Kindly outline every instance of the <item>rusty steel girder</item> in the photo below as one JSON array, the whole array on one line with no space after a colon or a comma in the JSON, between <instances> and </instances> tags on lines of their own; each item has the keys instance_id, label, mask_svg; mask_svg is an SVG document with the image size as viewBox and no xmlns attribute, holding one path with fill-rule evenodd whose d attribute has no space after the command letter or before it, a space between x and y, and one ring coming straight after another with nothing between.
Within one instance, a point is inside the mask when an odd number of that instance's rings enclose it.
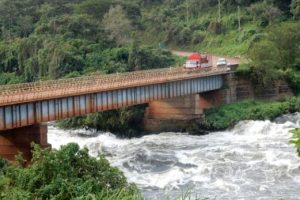
<instances>
[{"instance_id":1,"label":"rusty steel girder","mask_svg":"<svg viewBox=\"0 0 300 200\"><path fill-rule=\"evenodd\" d=\"M159 70L154 70L149 73L137 72L114 75L105 75L104 78L94 77L63 80L55 82L51 81L38 83L26 84L25 86L17 85L11 86L12 90L8 92L8 85L3 93L1 89L0 97L5 100L9 99L9 102L0 105L0 130L7 130L39 123L58 120L78 116L85 115L89 113L114 109L147 103L151 101L195 94L220 89L223 85L223 74L228 73L221 70L212 70L199 72L197 71L185 71L177 69L163 69ZM129 77L132 79L124 78L120 77ZM8 96L4 97L4 93ZM16 98L19 94L20 98Z\"/></svg>"},{"instance_id":2,"label":"rusty steel girder","mask_svg":"<svg viewBox=\"0 0 300 200\"><path fill-rule=\"evenodd\" d=\"M65 97L87 94L104 91L117 90L115 89L129 88L175 81L215 75L225 74L229 72L225 68L212 68L193 70L186 70L182 68L167 68L151 70L146 70L131 72L103 75L97 75L66 79L58 80L45 81L30 83L0 86L0 106L11 105L23 103L32 102Z\"/></svg>"}]
</instances>

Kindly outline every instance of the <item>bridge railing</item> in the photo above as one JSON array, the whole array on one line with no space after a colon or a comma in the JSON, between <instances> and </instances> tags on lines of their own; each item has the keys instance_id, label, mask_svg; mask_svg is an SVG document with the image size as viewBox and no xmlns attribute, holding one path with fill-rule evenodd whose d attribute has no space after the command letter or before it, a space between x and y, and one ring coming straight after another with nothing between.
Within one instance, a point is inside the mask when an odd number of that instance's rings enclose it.
<instances>
[{"instance_id":1,"label":"bridge railing","mask_svg":"<svg viewBox=\"0 0 300 200\"><path fill-rule=\"evenodd\" d=\"M175 68L167 68L129 72L122 73L94 75L75 78L56 80L43 81L30 83L0 86L0 105L4 105L32 101L62 97L66 96L77 95L120 88L123 88L157 83L177 80L195 77L226 73L226 69L211 68L196 70L187 70L180 67Z\"/></svg>"}]
</instances>

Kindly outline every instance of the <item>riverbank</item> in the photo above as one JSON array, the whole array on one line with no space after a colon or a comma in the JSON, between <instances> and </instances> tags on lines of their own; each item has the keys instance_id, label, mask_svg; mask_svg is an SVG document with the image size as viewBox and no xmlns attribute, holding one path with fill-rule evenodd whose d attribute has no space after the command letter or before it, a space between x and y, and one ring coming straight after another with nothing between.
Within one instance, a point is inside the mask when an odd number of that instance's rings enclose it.
<instances>
[{"instance_id":1,"label":"riverbank","mask_svg":"<svg viewBox=\"0 0 300 200\"><path fill-rule=\"evenodd\" d=\"M212 131L223 130L233 126L240 121L245 120L272 120L281 115L289 113L293 113L299 111L300 111L300 97L292 97L286 100L278 101L256 100L245 100L235 103L223 105L219 107L209 109L205 111L205 121L200 125L204 126L202 128Z\"/></svg>"}]
</instances>

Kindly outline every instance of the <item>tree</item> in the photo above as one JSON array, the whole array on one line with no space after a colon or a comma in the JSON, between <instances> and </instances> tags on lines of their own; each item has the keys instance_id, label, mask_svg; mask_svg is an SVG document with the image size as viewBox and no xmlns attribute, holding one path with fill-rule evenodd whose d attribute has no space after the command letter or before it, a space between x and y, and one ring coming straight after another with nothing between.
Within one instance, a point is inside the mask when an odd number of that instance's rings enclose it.
<instances>
[{"instance_id":1,"label":"tree","mask_svg":"<svg viewBox=\"0 0 300 200\"><path fill-rule=\"evenodd\" d=\"M272 81L276 80L277 76L279 72L287 72L295 70L300 66L300 61L299 57L300 51L300 25L296 23L285 23L280 25L270 27L267 32L267 35L265 39L258 42L251 46L248 54L251 61L250 65L252 69L252 78L257 83L264 86L269 85ZM288 77L282 77L283 78L290 78Z\"/></svg>"},{"instance_id":2,"label":"tree","mask_svg":"<svg viewBox=\"0 0 300 200\"><path fill-rule=\"evenodd\" d=\"M104 15L103 21L104 27L106 31L110 36L110 39L115 40L118 45L122 45L125 44L130 43L131 40L129 35L131 30L132 30L132 26L130 20L129 20L127 15L123 8L119 5L110 8L109 12Z\"/></svg>"},{"instance_id":3,"label":"tree","mask_svg":"<svg viewBox=\"0 0 300 200\"><path fill-rule=\"evenodd\" d=\"M290 9L289 8L290 5L292 0L272 0L274 5L280 9L284 14L288 16L289 14Z\"/></svg>"},{"instance_id":4,"label":"tree","mask_svg":"<svg viewBox=\"0 0 300 200\"><path fill-rule=\"evenodd\" d=\"M139 48L138 44L139 45L137 41L135 39L132 44L130 48L129 53L128 63L130 71L133 70L140 70L141 66L139 55Z\"/></svg>"},{"instance_id":5,"label":"tree","mask_svg":"<svg viewBox=\"0 0 300 200\"><path fill-rule=\"evenodd\" d=\"M6 29L8 30L8 34L7 36L10 40L12 37L13 33L13 29L16 25L17 18L19 11L18 7L16 3L16 2L8 0L3 0L1 1L0 2L0 24L2 29Z\"/></svg>"},{"instance_id":6,"label":"tree","mask_svg":"<svg viewBox=\"0 0 300 200\"><path fill-rule=\"evenodd\" d=\"M253 19L256 20L260 20L261 24L265 26L279 20L282 13L277 7L272 4L271 4L266 0L264 0L264 1L253 4L248 8L248 11L253 15Z\"/></svg>"},{"instance_id":7,"label":"tree","mask_svg":"<svg viewBox=\"0 0 300 200\"><path fill-rule=\"evenodd\" d=\"M290 11L293 15L294 19L300 19L300 0L292 0L290 7Z\"/></svg>"},{"instance_id":8,"label":"tree","mask_svg":"<svg viewBox=\"0 0 300 200\"><path fill-rule=\"evenodd\" d=\"M268 39L272 42L274 46L274 50L272 51L278 51L278 56L274 57L273 58L279 66L278 67L282 69L293 68L293 65L299 62L299 58L300 50L300 25L296 23L287 23L275 26L274 26L268 30Z\"/></svg>"},{"instance_id":9,"label":"tree","mask_svg":"<svg viewBox=\"0 0 300 200\"><path fill-rule=\"evenodd\" d=\"M214 6L217 5L218 1L219 0L200 0L202 1L196 0L189 0L185 3L187 3L188 11L191 15L196 16L200 16L202 12L208 10L210 6Z\"/></svg>"},{"instance_id":10,"label":"tree","mask_svg":"<svg viewBox=\"0 0 300 200\"><path fill-rule=\"evenodd\" d=\"M79 4L76 4L75 7L75 11L76 13L90 15L98 20L102 20L103 17L105 13L107 13L110 8L112 5L113 4L111 0L85 0L87 1L83 1Z\"/></svg>"},{"instance_id":11,"label":"tree","mask_svg":"<svg viewBox=\"0 0 300 200\"><path fill-rule=\"evenodd\" d=\"M276 49L274 44L269 41L265 40L255 44L254 45L250 50L248 54L251 61L249 64L251 68L251 78L253 82L261 88L272 84L278 77L277 73L276 68L279 67L279 63L276 62L276 58L277 58L279 53Z\"/></svg>"}]
</instances>

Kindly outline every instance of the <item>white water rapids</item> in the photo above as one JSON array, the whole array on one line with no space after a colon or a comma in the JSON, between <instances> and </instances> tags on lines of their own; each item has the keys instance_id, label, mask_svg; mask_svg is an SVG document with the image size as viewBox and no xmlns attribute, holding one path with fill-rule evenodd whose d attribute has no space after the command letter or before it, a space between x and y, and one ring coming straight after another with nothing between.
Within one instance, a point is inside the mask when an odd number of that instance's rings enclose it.
<instances>
[{"instance_id":1,"label":"white water rapids","mask_svg":"<svg viewBox=\"0 0 300 200\"><path fill-rule=\"evenodd\" d=\"M95 134L91 136L81 136L90 133L84 130L64 131L49 125L48 138L53 148L58 148L62 145L72 142L76 142L81 146L87 146L90 150L90 154L95 156L100 152L104 153L111 164L122 170L130 182L134 182L142 192L147 199L163 199L167 196L177 196L188 190L195 193L202 197L207 197L211 199L250 199L300 199L300 160L297 156L295 147L289 141L293 135L288 131L299 126L300 114L282 116L273 122L267 121L242 121L231 130L220 132L215 132L201 136L194 136L183 133L163 133L156 135L149 135L141 138L127 139L119 139L110 133Z\"/></svg>"}]
</instances>

